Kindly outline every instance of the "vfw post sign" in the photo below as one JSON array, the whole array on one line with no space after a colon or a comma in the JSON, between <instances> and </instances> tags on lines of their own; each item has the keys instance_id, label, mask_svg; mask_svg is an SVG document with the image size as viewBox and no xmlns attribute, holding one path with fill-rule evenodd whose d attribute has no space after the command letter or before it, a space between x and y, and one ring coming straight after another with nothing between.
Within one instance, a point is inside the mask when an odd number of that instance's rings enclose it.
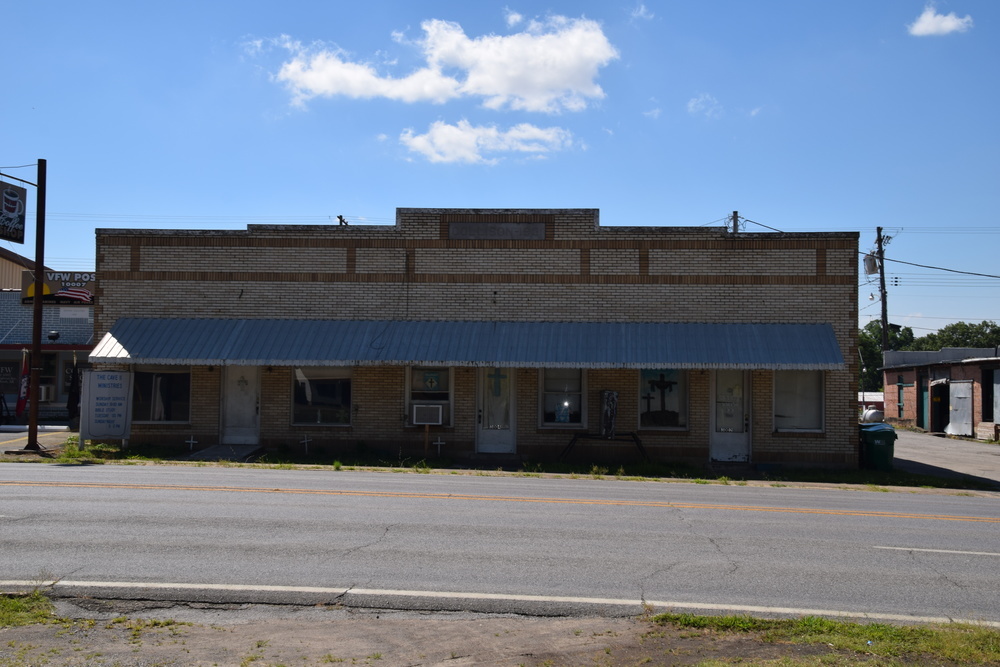
<instances>
[{"instance_id":1,"label":"vfw post sign","mask_svg":"<svg viewBox=\"0 0 1000 667\"><path fill-rule=\"evenodd\" d=\"M130 436L131 414L132 373L124 371L110 371L84 370L82 382L80 436L81 443L85 440L116 439L127 440Z\"/></svg>"}]
</instances>

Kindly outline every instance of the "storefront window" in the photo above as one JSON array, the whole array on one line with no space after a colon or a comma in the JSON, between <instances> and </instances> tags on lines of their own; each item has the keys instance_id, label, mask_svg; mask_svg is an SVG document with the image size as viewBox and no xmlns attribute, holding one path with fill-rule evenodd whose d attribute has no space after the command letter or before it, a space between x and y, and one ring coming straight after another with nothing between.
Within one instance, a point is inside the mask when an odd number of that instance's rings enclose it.
<instances>
[{"instance_id":1,"label":"storefront window","mask_svg":"<svg viewBox=\"0 0 1000 667\"><path fill-rule=\"evenodd\" d=\"M688 390L687 375L685 371L674 369L644 369L640 372L639 403L640 429L685 429L688 425Z\"/></svg>"},{"instance_id":2,"label":"storefront window","mask_svg":"<svg viewBox=\"0 0 1000 667\"><path fill-rule=\"evenodd\" d=\"M293 381L293 423L301 424L351 425L351 378L349 369L318 367L294 368Z\"/></svg>"},{"instance_id":3,"label":"storefront window","mask_svg":"<svg viewBox=\"0 0 1000 667\"><path fill-rule=\"evenodd\" d=\"M451 370L446 367L412 367L409 371L409 375L407 421L412 421L413 405L440 405L442 409L442 425L449 427L452 423L452 385Z\"/></svg>"},{"instance_id":4,"label":"storefront window","mask_svg":"<svg viewBox=\"0 0 1000 667\"><path fill-rule=\"evenodd\" d=\"M133 422L188 422L190 418L190 400L191 376L189 368L180 369L136 370L134 374L132 417Z\"/></svg>"},{"instance_id":5,"label":"storefront window","mask_svg":"<svg viewBox=\"0 0 1000 667\"><path fill-rule=\"evenodd\" d=\"M583 414L583 372L579 369L542 369L541 374L542 397L541 420L543 426L580 426L584 423Z\"/></svg>"},{"instance_id":6,"label":"storefront window","mask_svg":"<svg viewBox=\"0 0 1000 667\"><path fill-rule=\"evenodd\" d=\"M823 408L824 398L823 394L824 376L823 371L774 371L774 422L776 431L823 431Z\"/></svg>"}]
</instances>

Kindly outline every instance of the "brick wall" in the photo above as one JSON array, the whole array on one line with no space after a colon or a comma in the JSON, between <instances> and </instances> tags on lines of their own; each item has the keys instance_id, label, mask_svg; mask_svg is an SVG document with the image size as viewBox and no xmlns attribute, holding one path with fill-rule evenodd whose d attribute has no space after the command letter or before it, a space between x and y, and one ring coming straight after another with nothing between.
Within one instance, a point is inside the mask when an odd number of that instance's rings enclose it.
<instances>
[{"instance_id":1,"label":"brick wall","mask_svg":"<svg viewBox=\"0 0 1000 667\"><path fill-rule=\"evenodd\" d=\"M732 234L721 228L601 226L595 209L496 210L398 209L395 226L311 226L251 225L244 231L98 230L96 332L98 338L121 317L285 318L673 322L831 323L848 369L826 373L826 432L817 437L773 435L771 372L753 373L754 460L852 465L856 460L857 233ZM405 368L355 368L352 385L355 411L350 427L290 427L290 369L277 369L263 377L261 390L284 397L261 411L263 441L294 446L306 435L341 447L363 442L423 447L423 430L405 427ZM656 457L704 459L707 455L709 371L689 372L689 428L683 431L642 433L646 446ZM538 427L538 370L518 370L518 453L542 457L560 449L572 435ZM638 419L637 371L588 370L589 428L595 429L601 388L620 391L620 430L636 430ZM475 447L476 369L454 369L455 426L441 432L449 448L470 453ZM632 443L586 445L595 452L625 457ZM470 238L469 229L512 229L511 238ZM218 385L198 385L211 403L218 404ZM218 429L218 415L204 413L204 430Z\"/></svg>"},{"instance_id":2,"label":"brick wall","mask_svg":"<svg viewBox=\"0 0 1000 667\"><path fill-rule=\"evenodd\" d=\"M47 336L50 331L58 331L60 335L57 343L61 345L89 345L94 343L94 315L92 306L72 306L44 305L42 311L43 345L48 343ZM33 304L21 304L21 290L2 290L0 294L0 344L21 345L30 345L32 338L33 316Z\"/></svg>"}]
</instances>

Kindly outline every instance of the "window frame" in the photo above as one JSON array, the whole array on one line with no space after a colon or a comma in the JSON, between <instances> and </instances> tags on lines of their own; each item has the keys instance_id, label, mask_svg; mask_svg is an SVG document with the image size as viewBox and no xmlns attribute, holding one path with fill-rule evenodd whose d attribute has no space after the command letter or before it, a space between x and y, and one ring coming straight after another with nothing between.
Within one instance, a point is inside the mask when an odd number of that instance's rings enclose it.
<instances>
[{"instance_id":1,"label":"window frame","mask_svg":"<svg viewBox=\"0 0 1000 667\"><path fill-rule=\"evenodd\" d=\"M131 420L132 424L155 425L191 424L192 403L193 369L189 366L140 366L132 368ZM146 375L173 375L187 375L187 413L184 419L159 420L153 419L136 419L136 397L140 390L139 374ZM150 412L152 408L145 412Z\"/></svg>"},{"instance_id":2,"label":"window frame","mask_svg":"<svg viewBox=\"0 0 1000 667\"><path fill-rule=\"evenodd\" d=\"M587 379L588 375L583 368L538 368L538 429L586 429L588 422ZM546 397L550 394L578 394L579 394L580 422L570 422L546 421L545 416ZM553 371L566 371L569 370L579 372L579 392L547 392L545 388L546 373Z\"/></svg>"},{"instance_id":3,"label":"window frame","mask_svg":"<svg viewBox=\"0 0 1000 667\"><path fill-rule=\"evenodd\" d=\"M690 375L688 370L672 368L644 368L639 370L637 381L638 386L637 419L638 430L649 431L690 431ZM683 408L683 423L676 426L666 426L644 425L642 418L644 413L642 409L644 383L643 372L650 372L659 373L665 371L677 373L683 382L682 387L684 393L682 398Z\"/></svg>"},{"instance_id":4,"label":"window frame","mask_svg":"<svg viewBox=\"0 0 1000 667\"><path fill-rule=\"evenodd\" d=\"M353 369L349 367L303 366L293 366L291 377L290 422L292 426L309 426L342 428L352 426L354 410L353 395ZM335 414L337 410L346 410L346 421L296 421L296 414L298 385L303 381L299 376L300 372L305 380L309 381L318 380L346 381L348 397L346 408L342 405L338 407L331 406L330 408ZM317 407L317 417L322 417L322 408ZM305 371L313 371L318 375L310 377Z\"/></svg>"},{"instance_id":5,"label":"window frame","mask_svg":"<svg viewBox=\"0 0 1000 667\"><path fill-rule=\"evenodd\" d=\"M825 433L826 401L826 387L827 373L822 370L774 370L773 374L772 389L772 412L773 428L775 433ZM818 427L791 428L778 426L779 396L779 374L801 374L808 373L819 377L818 388L819 392L817 398L819 423Z\"/></svg>"},{"instance_id":6,"label":"window frame","mask_svg":"<svg viewBox=\"0 0 1000 667\"><path fill-rule=\"evenodd\" d=\"M455 380L453 367L433 366L406 366L404 396L406 408L405 423L406 427L416 427L412 422L412 408L413 404L422 405L442 405L442 428L454 428L454 411L455 393L454 388ZM434 400L424 399L414 400L413 396L414 392L413 379L416 371L447 373L448 379L447 400Z\"/></svg>"}]
</instances>

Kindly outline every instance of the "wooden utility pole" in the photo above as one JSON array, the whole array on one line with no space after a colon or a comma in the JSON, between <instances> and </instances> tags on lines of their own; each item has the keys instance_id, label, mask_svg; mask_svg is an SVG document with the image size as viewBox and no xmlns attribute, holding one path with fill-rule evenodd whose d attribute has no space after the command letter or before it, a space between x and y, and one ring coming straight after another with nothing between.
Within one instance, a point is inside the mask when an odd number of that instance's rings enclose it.
<instances>
[{"instance_id":1,"label":"wooden utility pole","mask_svg":"<svg viewBox=\"0 0 1000 667\"><path fill-rule=\"evenodd\" d=\"M733 211L731 219L732 223L732 233L734 234L738 233L739 229L738 211Z\"/></svg>"},{"instance_id":2,"label":"wooden utility pole","mask_svg":"<svg viewBox=\"0 0 1000 667\"><path fill-rule=\"evenodd\" d=\"M46 203L47 166L46 159L38 159L37 176L36 248L34 272L32 345L31 349L29 391L29 413L28 438L24 449L38 451L42 449L38 441L39 389L40 373L42 369L41 337L43 313L43 297L45 280L44 247Z\"/></svg>"},{"instance_id":3,"label":"wooden utility pole","mask_svg":"<svg viewBox=\"0 0 1000 667\"><path fill-rule=\"evenodd\" d=\"M882 227L877 227L877 254L879 265L880 287L881 313L881 348L883 352L887 351L889 347L888 332L889 328L887 310L887 298L885 278L884 255L884 240L882 232Z\"/></svg>"}]
</instances>

